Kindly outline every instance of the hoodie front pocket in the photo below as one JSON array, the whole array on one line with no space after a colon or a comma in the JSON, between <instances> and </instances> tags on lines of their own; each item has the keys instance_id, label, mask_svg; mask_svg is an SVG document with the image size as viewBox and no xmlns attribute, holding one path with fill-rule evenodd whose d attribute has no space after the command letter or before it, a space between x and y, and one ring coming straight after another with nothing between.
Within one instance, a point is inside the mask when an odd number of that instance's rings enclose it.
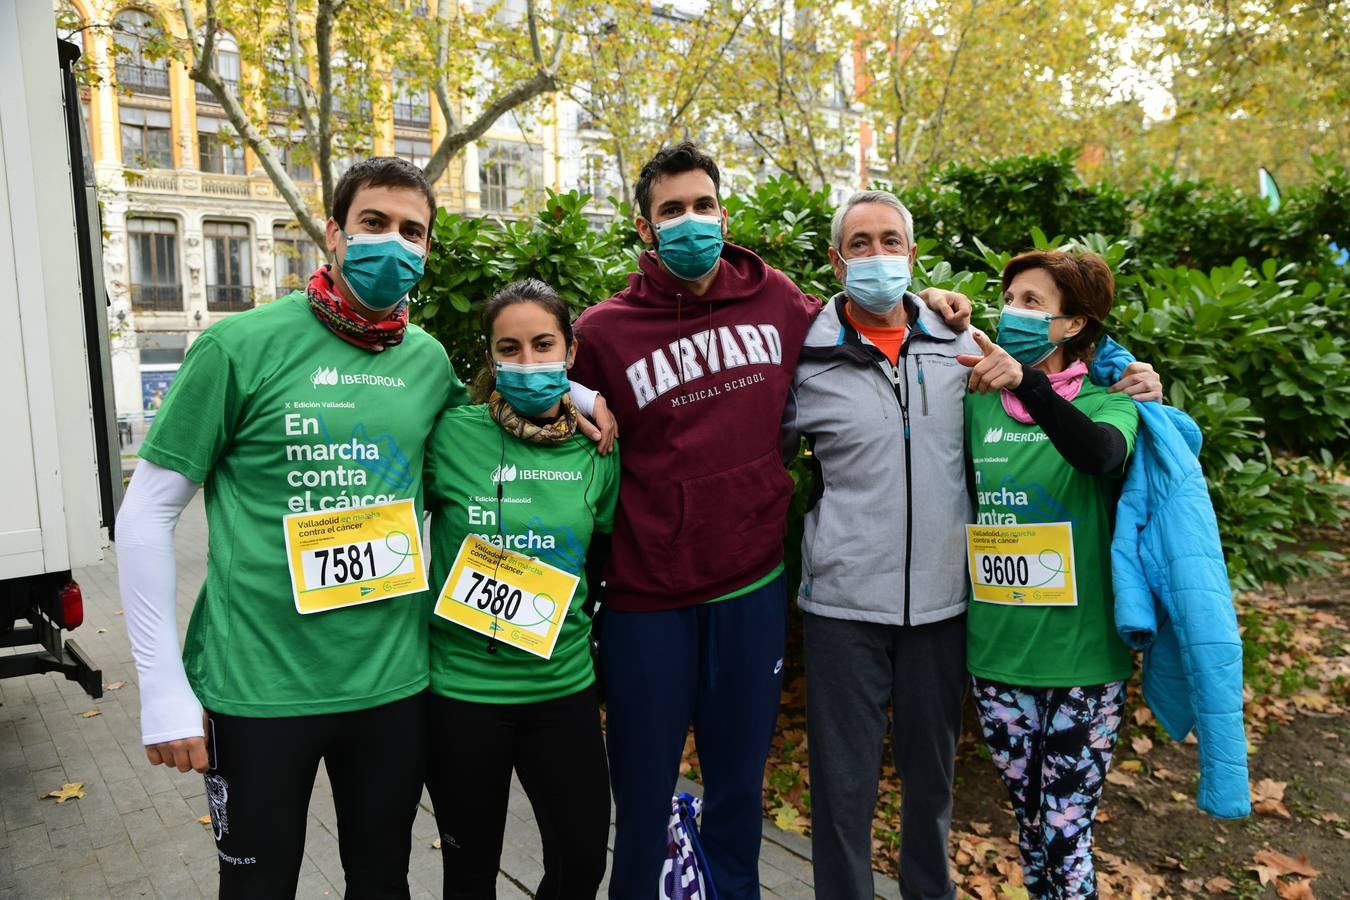
<instances>
[{"instance_id":1,"label":"hoodie front pocket","mask_svg":"<svg viewBox=\"0 0 1350 900\"><path fill-rule=\"evenodd\" d=\"M679 563L696 570L707 569L710 574L726 574L739 561L751 567L760 564L758 557L766 548L781 543L786 526L786 515L794 484L775 449L752 461L724 471L685 480L681 484L681 522L673 550L676 555L685 556Z\"/></svg>"}]
</instances>

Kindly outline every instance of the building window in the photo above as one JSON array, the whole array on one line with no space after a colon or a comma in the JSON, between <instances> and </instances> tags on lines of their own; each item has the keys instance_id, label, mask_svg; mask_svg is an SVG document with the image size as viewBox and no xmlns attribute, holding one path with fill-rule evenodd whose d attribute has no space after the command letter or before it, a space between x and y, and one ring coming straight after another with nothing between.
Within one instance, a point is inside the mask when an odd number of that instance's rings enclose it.
<instances>
[{"instance_id":1,"label":"building window","mask_svg":"<svg viewBox=\"0 0 1350 900\"><path fill-rule=\"evenodd\" d=\"M306 288L310 277L323 261L323 256L318 248L299 227L278 225L273 230L275 289L278 296Z\"/></svg>"},{"instance_id":2,"label":"building window","mask_svg":"<svg viewBox=\"0 0 1350 900\"><path fill-rule=\"evenodd\" d=\"M124 165L135 168L173 168L170 112L163 110L153 110L123 105L119 111L121 127L122 155Z\"/></svg>"},{"instance_id":3,"label":"building window","mask_svg":"<svg viewBox=\"0 0 1350 900\"><path fill-rule=\"evenodd\" d=\"M203 227L206 249L206 290L208 311L238 311L252 307L252 280L251 248L248 226L242 223L222 222L206 222Z\"/></svg>"},{"instance_id":4,"label":"building window","mask_svg":"<svg viewBox=\"0 0 1350 900\"><path fill-rule=\"evenodd\" d=\"M130 286L132 306L137 309L155 311L183 311L181 285L178 272L177 223L172 219L135 217L127 221L130 264Z\"/></svg>"},{"instance_id":5,"label":"building window","mask_svg":"<svg viewBox=\"0 0 1350 900\"><path fill-rule=\"evenodd\" d=\"M430 160L432 150L431 141L427 139L414 139L396 138L394 142L394 154L421 168L425 168Z\"/></svg>"},{"instance_id":6,"label":"building window","mask_svg":"<svg viewBox=\"0 0 1350 900\"><path fill-rule=\"evenodd\" d=\"M581 193L589 194L592 199L590 204L594 207L598 207L607 200L614 189L613 180L608 177L605 157L591 154L583 157L580 164L580 173L578 189Z\"/></svg>"},{"instance_id":7,"label":"building window","mask_svg":"<svg viewBox=\"0 0 1350 900\"><path fill-rule=\"evenodd\" d=\"M395 126L416 129L428 129L430 125L430 100L428 90L424 87L418 87L412 78L402 73L394 72L394 91L393 114Z\"/></svg>"},{"instance_id":8,"label":"building window","mask_svg":"<svg viewBox=\"0 0 1350 900\"><path fill-rule=\"evenodd\" d=\"M508 211L523 203L542 181L542 149L524 143L490 140L479 156L480 201L482 208L497 211Z\"/></svg>"},{"instance_id":9,"label":"building window","mask_svg":"<svg viewBox=\"0 0 1350 900\"><path fill-rule=\"evenodd\" d=\"M124 88L139 93L166 97L170 94L168 76L167 57L161 52L152 52L152 48L163 39L162 31L150 14L137 10L126 10L115 16L113 29L117 48L116 70L119 84Z\"/></svg>"},{"instance_id":10,"label":"building window","mask_svg":"<svg viewBox=\"0 0 1350 900\"><path fill-rule=\"evenodd\" d=\"M222 120L198 115L199 168L204 172L231 175L245 175L244 147L229 124Z\"/></svg>"},{"instance_id":11,"label":"building window","mask_svg":"<svg viewBox=\"0 0 1350 900\"><path fill-rule=\"evenodd\" d=\"M226 88L237 95L241 74L241 59L237 43L228 32L217 32L213 48L212 69L220 78ZM206 86L198 83L195 88L198 101L219 105L219 101Z\"/></svg>"},{"instance_id":12,"label":"building window","mask_svg":"<svg viewBox=\"0 0 1350 900\"><path fill-rule=\"evenodd\" d=\"M275 43L270 50L265 64L269 109L275 114L283 113L289 109L298 109L300 105L300 94L284 48L287 44L287 39L282 35L278 35ZM301 77L307 77L307 67L301 64Z\"/></svg>"},{"instance_id":13,"label":"building window","mask_svg":"<svg viewBox=\"0 0 1350 900\"><path fill-rule=\"evenodd\" d=\"M273 131L272 142L280 157L283 166L292 179L302 182L312 182L314 178L314 168L311 156L302 132L298 131L289 132L279 127Z\"/></svg>"}]
</instances>

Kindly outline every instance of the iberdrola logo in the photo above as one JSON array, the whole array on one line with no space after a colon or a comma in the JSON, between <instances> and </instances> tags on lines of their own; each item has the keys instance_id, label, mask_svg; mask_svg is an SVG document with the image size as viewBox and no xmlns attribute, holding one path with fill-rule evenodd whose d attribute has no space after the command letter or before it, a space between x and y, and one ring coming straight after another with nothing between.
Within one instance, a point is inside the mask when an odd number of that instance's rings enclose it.
<instances>
[{"instance_id":1,"label":"iberdrola logo","mask_svg":"<svg viewBox=\"0 0 1350 900\"><path fill-rule=\"evenodd\" d=\"M336 385L338 382L338 373L335 367L323 367L321 366L312 373L311 378L312 386L317 387L320 385Z\"/></svg>"},{"instance_id":2,"label":"iberdrola logo","mask_svg":"<svg viewBox=\"0 0 1350 900\"><path fill-rule=\"evenodd\" d=\"M985 443L994 443L1001 442L1004 437L1004 429L1000 427L991 427L987 429L985 437Z\"/></svg>"},{"instance_id":3,"label":"iberdrola logo","mask_svg":"<svg viewBox=\"0 0 1350 900\"><path fill-rule=\"evenodd\" d=\"M494 469L491 478L493 482L499 484L516 480L518 474L516 465L499 466Z\"/></svg>"}]
</instances>

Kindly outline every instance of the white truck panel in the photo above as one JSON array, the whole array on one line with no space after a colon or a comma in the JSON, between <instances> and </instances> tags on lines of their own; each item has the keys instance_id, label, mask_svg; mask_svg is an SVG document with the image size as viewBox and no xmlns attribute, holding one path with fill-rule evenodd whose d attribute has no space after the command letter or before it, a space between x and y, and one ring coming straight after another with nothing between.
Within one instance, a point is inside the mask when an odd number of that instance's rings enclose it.
<instances>
[{"instance_id":1,"label":"white truck panel","mask_svg":"<svg viewBox=\"0 0 1350 900\"><path fill-rule=\"evenodd\" d=\"M56 65L54 20L48 7L40 3L0 0L0 179L4 184L0 260L12 259L13 267L0 268L0 313L18 324L15 350L0 369L8 375L9 360L22 359L23 374L0 381L5 427L0 454L0 536L0 578L63 570L100 562L106 542L100 523L99 484L78 271L76 231L60 84L51 74ZM40 558L30 549L32 538L19 533L40 531ZM32 519L33 504L24 500L36 496L37 522Z\"/></svg>"}]
</instances>

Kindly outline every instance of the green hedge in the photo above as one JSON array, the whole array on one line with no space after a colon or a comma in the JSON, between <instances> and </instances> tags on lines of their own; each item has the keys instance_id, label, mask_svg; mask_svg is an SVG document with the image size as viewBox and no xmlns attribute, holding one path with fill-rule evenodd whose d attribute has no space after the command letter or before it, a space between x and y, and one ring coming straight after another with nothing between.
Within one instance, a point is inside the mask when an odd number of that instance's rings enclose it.
<instances>
[{"instance_id":1,"label":"green hedge","mask_svg":"<svg viewBox=\"0 0 1350 900\"><path fill-rule=\"evenodd\" d=\"M1345 171L1332 172L1325 183L1285 197L1292 223L1225 191L1161 181L1133 195L1077 182L1067 154L944 170L912 200L921 251L915 282L960 290L973 298L979 323L991 325L999 304L997 274L1011 254L1030 247L1081 246L1100 252L1118 274L1118 298L1109 329L1139 357L1153 363L1163 376L1170 402L1196 417L1207 440L1200 457L1213 493L1234 586L1280 583L1323 570L1336 555L1308 538L1317 529L1340 526L1346 516L1345 458L1350 442L1350 368L1346 365L1349 287L1325 246L1329 236L1350 247ZM444 341L460 374L468 378L482 366L484 344L478 335L476 307L510 279L532 275L555 285L577 312L622 288L640 250L633 224L625 216L599 229L587 215L585 195L550 193L543 209L529 220L510 222L439 213L427 275L415 296L412 318ZM837 290L826 256L831 208L828 195L781 177L762 184L751 195L726 199L731 237L795 279L805 290L825 297ZM792 519L799 520L805 470L793 467L800 488ZM1293 256L1279 263L1260 252L1273 246ZM1206 259L1202 267L1179 265L1180 259ZM1072 243L1044 233L1083 235ZM795 536L789 536L789 560L796 559ZM1251 255L1223 257L1227 246Z\"/></svg>"}]
</instances>

